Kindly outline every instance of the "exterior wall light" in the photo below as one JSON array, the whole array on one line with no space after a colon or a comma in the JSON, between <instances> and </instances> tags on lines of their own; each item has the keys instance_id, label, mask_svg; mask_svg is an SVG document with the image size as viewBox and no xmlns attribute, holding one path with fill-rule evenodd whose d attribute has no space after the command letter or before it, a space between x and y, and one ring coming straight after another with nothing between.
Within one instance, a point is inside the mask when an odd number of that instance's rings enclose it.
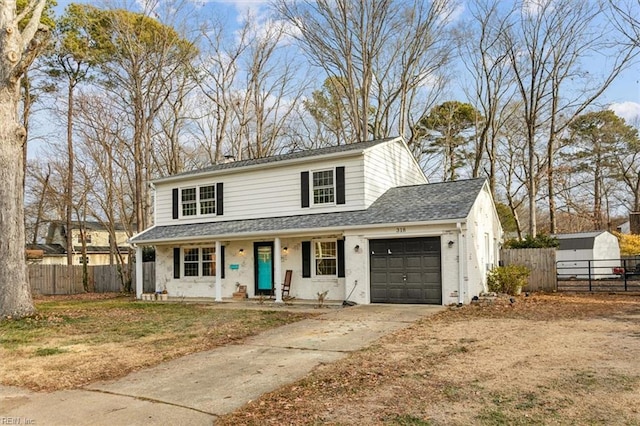
<instances>
[{"instance_id":1,"label":"exterior wall light","mask_svg":"<svg viewBox=\"0 0 640 426\"><path fill-rule=\"evenodd\" d=\"M449 240L448 243L448 247L450 248L454 245L454 241L453 240Z\"/></svg>"},{"instance_id":2,"label":"exterior wall light","mask_svg":"<svg viewBox=\"0 0 640 426\"><path fill-rule=\"evenodd\" d=\"M244 249L241 248L240 250L239 248L238 255L243 256L244 256L245 252L244 254Z\"/></svg>"},{"instance_id":3,"label":"exterior wall light","mask_svg":"<svg viewBox=\"0 0 640 426\"><path fill-rule=\"evenodd\" d=\"M354 251L357 252L361 251L360 250L360 246L358 245L357 245L354 247Z\"/></svg>"}]
</instances>

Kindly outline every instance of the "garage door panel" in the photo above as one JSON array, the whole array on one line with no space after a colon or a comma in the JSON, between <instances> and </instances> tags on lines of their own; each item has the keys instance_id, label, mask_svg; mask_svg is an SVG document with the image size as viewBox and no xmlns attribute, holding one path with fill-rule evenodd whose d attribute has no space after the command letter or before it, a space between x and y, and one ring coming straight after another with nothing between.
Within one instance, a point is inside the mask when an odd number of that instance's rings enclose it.
<instances>
[{"instance_id":1,"label":"garage door panel","mask_svg":"<svg viewBox=\"0 0 640 426\"><path fill-rule=\"evenodd\" d=\"M440 238L435 237L386 240L372 240L369 245L372 253L370 258L371 274L371 301L375 303L422 303L441 304L442 299Z\"/></svg>"},{"instance_id":2,"label":"garage door panel","mask_svg":"<svg viewBox=\"0 0 640 426\"><path fill-rule=\"evenodd\" d=\"M393 268L401 270L404 269L404 259L401 257L394 256L391 256L387 257L387 267L389 268Z\"/></svg>"},{"instance_id":3,"label":"garage door panel","mask_svg":"<svg viewBox=\"0 0 640 426\"><path fill-rule=\"evenodd\" d=\"M422 251L425 252L440 253L441 249L440 241L440 237L436 238L422 239Z\"/></svg>"},{"instance_id":4,"label":"garage door panel","mask_svg":"<svg viewBox=\"0 0 640 426\"><path fill-rule=\"evenodd\" d=\"M406 259L406 267L409 268L413 268L420 269L423 267L424 261L423 256L408 256L404 259Z\"/></svg>"},{"instance_id":5,"label":"garage door panel","mask_svg":"<svg viewBox=\"0 0 640 426\"><path fill-rule=\"evenodd\" d=\"M414 241L409 241L407 240L405 244L405 248L404 252L407 253L420 253L424 252L423 248L423 244L420 240Z\"/></svg>"},{"instance_id":6,"label":"garage door panel","mask_svg":"<svg viewBox=\"0 0 640 426\"><path fill-rule=\"evenodd\" d=\"M405 275L407 284L417 284L421 286L424 282L423 275L423 273L419 271L415 272L407 272Z\"/></svg>"},{"instance_id":7,"label":"garage door panel","mask_svg":"<svg viewBox=\"0 0 640 426\"><path fill-rule=\"evenodd\" d=\"M387 258L385 257L376 257L372 256L371 258L371 262L370 262L372 270L377 269L386 269L387 267Z\"/></svg>"},{"instance_id":8,"label":"garage door panel","mask_svg":"<svg viewBox=\"0 0 640 426\"><path fill-rule=\"evenodd\" d=\"M421 279L423 282L428 283L437 284L439 287L441 280L441 276L439 272L439 271L435 272L423 272Z\"/></svg>"},{"instance_id":9,"label":"garage door panel","mask_svg":"<svg viewBox=\"0 0 640 426\"><path fill-rule=\"evenodd\" d=\"M440 268L440 257L439 254L436 258L436 256L422 256L421 259L421 263L424 268L435 268L439 270Z\"/></svg>"}]
</instances>

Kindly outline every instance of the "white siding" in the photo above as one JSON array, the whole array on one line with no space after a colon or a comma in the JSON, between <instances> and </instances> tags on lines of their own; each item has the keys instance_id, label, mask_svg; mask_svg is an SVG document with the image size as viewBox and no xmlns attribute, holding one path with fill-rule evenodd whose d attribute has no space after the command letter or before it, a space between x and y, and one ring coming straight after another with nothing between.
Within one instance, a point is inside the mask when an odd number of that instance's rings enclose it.
<instances>
[{"instance_id":1,"label":"white siding","mask_svg":"<svg viewBox=\"0 0 640 426\"><path fill-rule=\"evenodd\" d=\"M179 183L159 183L156 188L156 225L162 225L185 223L197 223L205 221L220 221L296 215L364 209L363 188L363 160L361 156L284 166L221 174L213 178L197 178ZM338 167L345 166L345 184L346 204L342 205L312 206L308 208L301 208L300 175L302 171L312 171ZM176 187L190 187L216 183L222 182L224 186L224 214L220 216L210 216L194 217L172 220L172 189Z\"/></svg>"},{"instance_id":2,"label":"white siding","mask_svg":"<svg viewBox=\"0 0 640 426\"><path fill-rule=\"evenodd\" d=\"M494 246L502 240L502 228L494 207L492 198L485 183L476 200L467 219L466 230L466 286L463 296L464 303L468 303L472 297L487 289L486 284L487 271L497 264L499 259L496 258L497 248Z\"/></svg>"},{"instance_id":3,"label":"white siding","mask_svg":"<svg viewBox=\"0 0 640 426\"><path fill-rule=\"evenodd\" d=\"M369 207L372 203L389 189L393 187L428 183L426 177L407 149L403 142L395 141L395 142L375 146L374 148L365 153L364 166L364 194L366 207Z\"/></svg>"}]
</instances>

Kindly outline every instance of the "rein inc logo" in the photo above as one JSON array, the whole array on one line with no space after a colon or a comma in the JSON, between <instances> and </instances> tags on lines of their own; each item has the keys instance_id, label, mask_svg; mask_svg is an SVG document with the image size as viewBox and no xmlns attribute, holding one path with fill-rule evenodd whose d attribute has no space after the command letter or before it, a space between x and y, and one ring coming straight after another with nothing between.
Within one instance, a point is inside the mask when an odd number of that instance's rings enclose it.
<instances>
[{"instance_id":1,"label":"rein inc logo","mask_svg":"<svg viewBox=\"0 0 640 426\"><path fill-rule=\"evenodd\" d=\"M21 417L0 417L0 425L35 425L36 423L34 419L32 419Z\"/></svg>"}]
</instances>

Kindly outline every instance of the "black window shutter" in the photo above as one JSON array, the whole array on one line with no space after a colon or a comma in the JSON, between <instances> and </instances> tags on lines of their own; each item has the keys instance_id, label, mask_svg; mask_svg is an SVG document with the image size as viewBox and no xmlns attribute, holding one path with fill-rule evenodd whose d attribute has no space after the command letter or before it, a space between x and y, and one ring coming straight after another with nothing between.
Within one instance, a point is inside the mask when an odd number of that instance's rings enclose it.
<instances>
[{"instance_id":1,"label":"black window shutter","mask_svg":"<svg viewBox=\"0 0 640 426\"><path fill-rule=\"evenodd\" d=\"M225 246L221 246L220 258L221 260L221 278L225 279Z\"/></svg>"},{"instance_id":2,"label":"black window shutter","mask_svg":"<svg viewBox=\"0 0 640 426\"><path fill-rule=\"evenodd\" d=\"M180 276L180 264L181 266L180 248L176 246L173 250L174 271L174 278L179 280Z\"/></svg>"},{"instance_id":3,"label":"black window shutter","mask_svg":"<svg viewBox=\"0 0 640 426\"><path fill-rule=\"evenodd\" d=\"M338 260L337 258L338 263L337 267L338 277L345 277L345 243L344 239L339 239L341 240L337 240L337 252Z\"/></svg>"},{"instance_id":4,"label":"black window shutter","mask_svg":"<svg viewBox=\"0 0 640 426\"><path fill-rule=\"evenodd\" d=\"M309 207L309 172L304 170L301 174L301 208L305 208Z\"/></svg>"},{"instance_id":5,"label":"black window shutter","mask_svg":"<svg viewBox=\"0 0 640 426\"><path fill-rule=\"evenodd\" d=\"M311 278L311 241L302 241L302 274L303 278Z\"/></svg>"},{"instance_id":6,"label":"black window shutter","mask_svg":"<svg viewBox=\"0 0 640 426\"><path fill-rule=\"evenodd\" d=\"M216 186L216 215L223 215L224 211L223 206L223 183L217 183Z\"/></svg>"},{"instance_id":7,"label":"black window shutter","mask_svg":"<svg viewBox=\"0 0 640 426\"><path fill-rule=\"evenodd\" d=\"M179 189L177 188L173 188L172 194L173 212L173 219L178 219L179 215Z\"/></svg>"},{"instance_id":8,"label":"black window shutter","mask_svg":"<svg viewBox=\"0 0 640 426\"><path fill-rule=\"evenodd\" d=\"M336 167L336 204L345 204L345 167Z\"/></svg>"}]
</instances>

